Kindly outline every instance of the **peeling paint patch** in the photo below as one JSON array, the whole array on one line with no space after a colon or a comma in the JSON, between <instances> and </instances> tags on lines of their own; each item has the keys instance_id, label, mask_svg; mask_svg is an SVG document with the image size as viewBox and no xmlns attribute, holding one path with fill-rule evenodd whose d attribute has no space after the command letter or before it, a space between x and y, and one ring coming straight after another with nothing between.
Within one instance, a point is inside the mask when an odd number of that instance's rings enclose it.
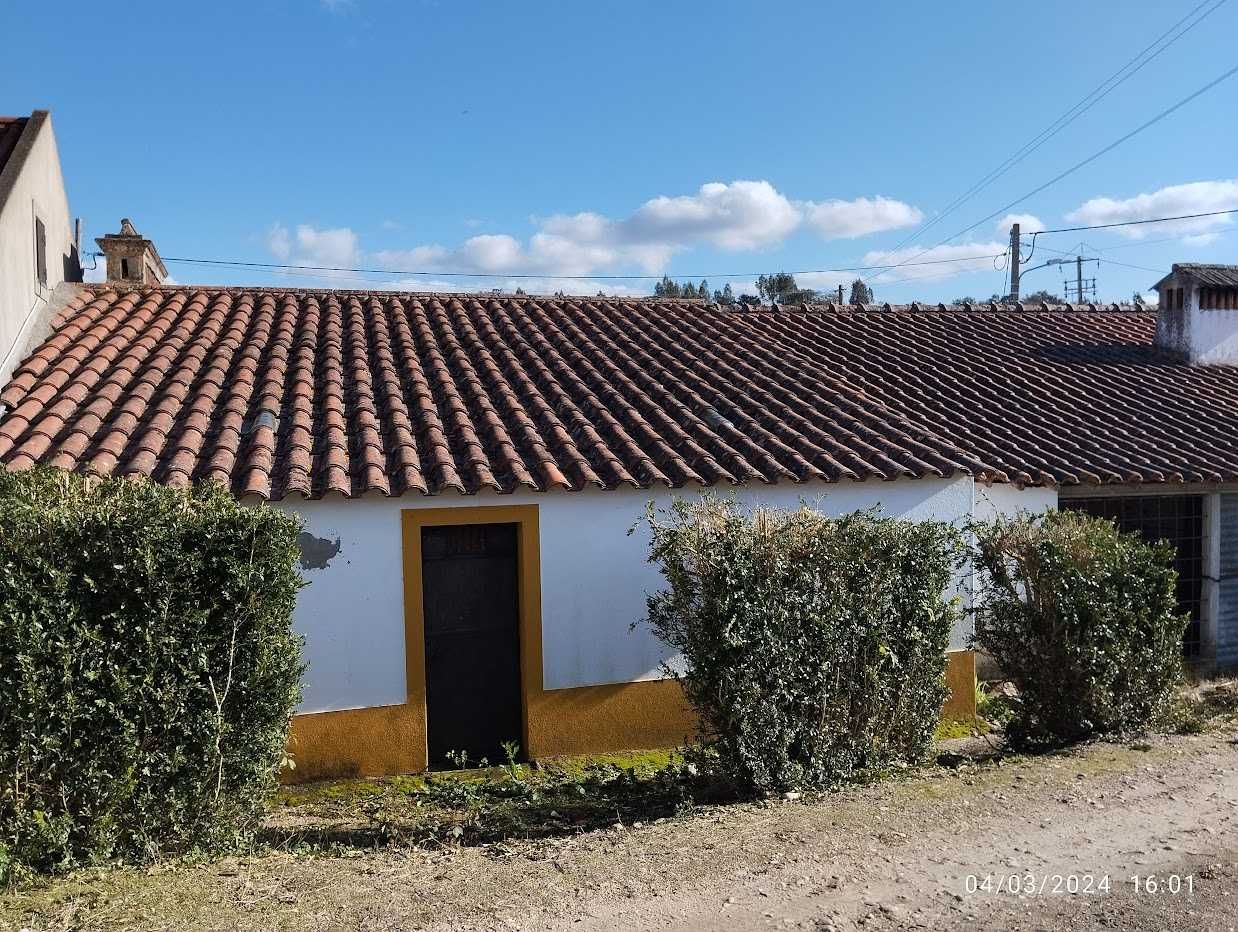
<instances>
[{"instance_id":1,"label":"peeling paint patch","mask_svg":"<svg viewBox=\"0 0 1238 932\"><path fill-rule=\"evenodd\" d=\"M304 569L325 569L333 558L341 551L341 540L338 536L334 541L328 538L320 538L306 532L300 532L297 537L297 542L301 553L300 566Z\"/></svg>"}]
</instances>

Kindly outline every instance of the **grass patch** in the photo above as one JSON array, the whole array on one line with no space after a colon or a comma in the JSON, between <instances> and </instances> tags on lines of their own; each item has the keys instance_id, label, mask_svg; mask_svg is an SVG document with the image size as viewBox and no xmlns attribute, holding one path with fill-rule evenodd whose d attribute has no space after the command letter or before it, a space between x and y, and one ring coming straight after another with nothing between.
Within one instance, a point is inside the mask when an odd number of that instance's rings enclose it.
<instances>
[{"instance_id":1,"label":"grass patch","mask_svg":"<svg viewBox=\"0 0 1238 932\"><path fill-rule=\"evenodd\" d=\"M987 723L978 718L974 720L964 720L944 719L940 720L934 731L934 740L938 742L971 737L988 731Z\"/></svg>"},{"instance_id":2,"label":"grass patch","mask_svg":"<svg viewBox=\"0 0 1238 932\"><path fill-rule=\"evenodd\" d=\"M1238 678L1208 681L1193 685L1181 690L1172 705L1164 727L1168 731L1180 734L1199 734L1226 722L1238 722Z\"/></svg>"},{"instance_id":3,"label":"grass patch","mask_svg":"<svg viewBox=\"0 0 1238 932\"><path fill-rule=\"evenodd\" d=\"M618 755L542 760L536 766L520 765L425 774L421 776L351 780L281 788L261 841L278 848L372 847L391 843L424 847L485 844L514 839L534 839L581 832L614 825L662 819L687 814L695 805L739 799L737 789L715 776L706 775L672 751L641 751Z\"/></svg>"}]
</instances>

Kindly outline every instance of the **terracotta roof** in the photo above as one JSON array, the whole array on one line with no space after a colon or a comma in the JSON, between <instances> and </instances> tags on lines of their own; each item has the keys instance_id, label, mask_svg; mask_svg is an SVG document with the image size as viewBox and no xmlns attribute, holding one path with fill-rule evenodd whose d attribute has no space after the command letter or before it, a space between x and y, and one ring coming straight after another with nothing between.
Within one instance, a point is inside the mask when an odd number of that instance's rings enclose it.
<instances>
[{"instance_id":1,"label":"terracotta roof","mask_svg":"<svg viewBox=\"0 0 1238 932\"><path fill-rule=\"evenodd\" d=\"M0 463L19 470L38 463L105 474L146 475L175 485L214 477L242 495L302 495L539 489L947 476L966 471L985 479L1037 483L1238 480L1238 368L1191 368L1152 349L1155 315L1107 310L961 310L936 306L729 310L688 301L186 287L126 289L82 285L53 322L53 332L0 393Z\"/></svg>"},{"instance_id":2,"label":"terracotta roof","mask_svg":"<svg viewBox=\"0 0 1238 932\"><path fill-rule=\"evenodd\" d=\"M1152 288L1157 288L1172 276L1189 277L1201 285L1208 286L1231 287L1238 287L1238 265L1193 263L1175 263L1172 268L1172 272L1157 282Z\"/></svg>"},{"instance_id":3,"label":"terracotta roof","mask_svg":"<svg viewBox=\"0 0 1238 932\"><path fill-rule=\"evenodd\" d=\"M0 170L2 170L16 146L18 140L28 121L27 117L0 116Z\"/></svg>"},{"instance_id":4,"label":"terracotta roof","mask_svg":"<svg viewBox=\"0 0 1238 932\"><path fill-rule=\"evenodd\" d=\"M24 165L26 158L34 144L36 138L49 118L49 113L45 110L35 110L29 117L0 116L0 206L4 205Z\"/></svg>"}]
</instances>

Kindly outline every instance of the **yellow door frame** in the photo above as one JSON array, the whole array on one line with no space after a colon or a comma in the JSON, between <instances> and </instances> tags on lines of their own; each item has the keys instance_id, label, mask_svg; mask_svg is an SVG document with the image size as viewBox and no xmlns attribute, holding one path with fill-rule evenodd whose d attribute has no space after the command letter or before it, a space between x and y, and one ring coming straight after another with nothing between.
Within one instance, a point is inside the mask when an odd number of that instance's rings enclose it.
<instances>
[{"instance_id":1,"label":"yellow door frame","mask_svg":"<svg viewBox=\"0 0 1238 932\"><path fill-rule=\"evenodd\" d=\"M406 701L411 730L413 771L428 767L428 725L426 699L425 625L422 568L421 531L426 527L481 524L516 524L518 537L517 558L518 565L519 637L522 713L521 748L530 755L530 698L541 694L543 685L542 662L540 549L539 511L537 504L413 509L401 509L404 576Z\"/></svg>"}]
</instances>

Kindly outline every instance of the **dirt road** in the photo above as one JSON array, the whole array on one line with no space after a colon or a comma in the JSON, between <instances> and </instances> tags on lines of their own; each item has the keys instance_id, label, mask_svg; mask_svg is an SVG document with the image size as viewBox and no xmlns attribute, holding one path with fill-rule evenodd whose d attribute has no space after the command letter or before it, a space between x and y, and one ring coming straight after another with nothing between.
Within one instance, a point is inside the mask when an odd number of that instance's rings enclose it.
<instances>
[{"instance_id":1,"label":"dirt road","mask_svg":"<svg viewBox=\"0 0 1238 932\"><path fill-rule=\"evenodd\" d=\"M1232 730L1195 737L1156 739L1149 745L1093 745L1058 755L932 769L924 774L820 797L722 808L656 824L619 827L554 841L432 854L414 850L380 849L335 857L283 854L161 873L123 872L90 877L2 902L0 922L35 929L430 929L434 930L767 929L1238 929L1238 736Z\"/></svg>"}]
</instances>

